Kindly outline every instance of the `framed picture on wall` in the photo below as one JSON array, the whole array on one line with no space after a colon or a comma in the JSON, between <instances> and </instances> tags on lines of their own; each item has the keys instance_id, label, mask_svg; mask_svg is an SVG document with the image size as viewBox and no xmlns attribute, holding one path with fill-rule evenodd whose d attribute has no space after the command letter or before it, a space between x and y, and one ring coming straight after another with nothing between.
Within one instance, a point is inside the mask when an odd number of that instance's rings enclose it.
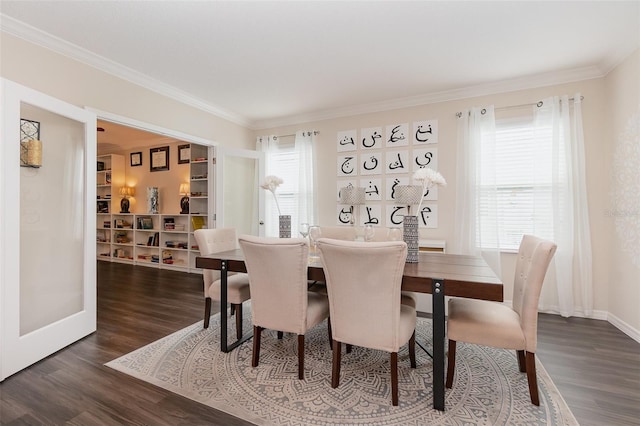
<instances>
[{"instance_id":1,"label":"framed picture on wall","mask_svg":"<svg viewBox=\"0 0 640 426\"><path fill-rule=\"evenodd\" d=\"M184 145L178 145L178 164L182 164L189 163L190 161L190 146L191 145L188 144Z\"/></svg>"},{"instance_id":2,"label":"framed picture on wall","mask_svg":"<svg viewBox=\"0 0 640 426\"><path fill-rule=\"evenodd\" d=\"M141 166L142 164L142 152L135 152L130 154L130 164L132 167L137 166Z\"/></svg>"},{"instance_id":3,"label":"framed picture on wall","mask_svg":"<svg viewBox=\"0 0 640 426\"><path fill-rule=\"evenodd\" d=\"M154 148L150 149L150 172L163 171L169 171L169 145L164 147Z\"/></svg>"}]
</instances>

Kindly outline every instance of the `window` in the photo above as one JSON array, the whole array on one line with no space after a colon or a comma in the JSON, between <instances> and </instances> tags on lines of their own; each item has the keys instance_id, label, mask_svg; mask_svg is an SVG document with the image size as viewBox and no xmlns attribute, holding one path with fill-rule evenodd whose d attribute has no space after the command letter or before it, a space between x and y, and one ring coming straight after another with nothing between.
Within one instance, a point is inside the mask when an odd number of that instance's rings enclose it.
<instances>
[{"instance_id":1,"label":"window","mask_svg":"<svg viewBox=\"0 0 640 426\"><path fill-rule=\"evenodd\" d=\"M491 155L494 159L482 158L482 164L495 164L495 170L482 167L478 197L477 240L482 242L484 248L499 248L503 250L517 250L523 234L533 234L543 238L554 240L553 230L552 155L551 126L536 127L532 118L512 119L496 120L495 149L481 149L483 156ZM490 224L491 219L484 223L485 218L491 218L490 209L492 205L496 205L498 233Z\"/></svg>"}]
</instances>

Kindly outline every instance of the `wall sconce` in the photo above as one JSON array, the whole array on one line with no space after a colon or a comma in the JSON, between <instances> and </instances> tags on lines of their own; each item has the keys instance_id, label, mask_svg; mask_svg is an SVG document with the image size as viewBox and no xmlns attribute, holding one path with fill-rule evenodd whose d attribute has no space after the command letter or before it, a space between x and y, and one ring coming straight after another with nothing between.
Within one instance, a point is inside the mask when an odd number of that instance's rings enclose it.
<instances>
[{"instance_id":1,"label":"wall sconce","mask_svg":"<svg viewBox=\"0 0 640 426\"><path fill-rule=\"evenodd\" d=\"M130 213L129 211L130 203L129 198L134 195L135 191L136 190L132 187L126 187L126 186L120 188L120 194L123 198L121 200L121 209L120 213Z\"/></svg>"},{"instance_id":2,"label":"wall sconce","mask_svg":"<svg viewBox=\"0 0 640 426\"><path fill-rule=\"evenodd\" d=\"M179 191L180 195L184 195L183 196L180 201L181 210L180 214L189 214L189 184L187 183L181 183Z\"/></svg>"},{"instance_id":3,"label":"wall sconce","mask_svg":"<svg viewBox=\"0 0 640 426\"><path fill-rule=\"evenodd\" d=\"M352 209L351 217L350 224L354 226L356 222L354 210L354 206L358 207L357 211L359 216L359 206L365 204L365 187L357 187L349 186L347 187L342 187L340 190L340 203L346 205L350 205Z\"/></svg>"},{"instance_id":4,"label":"wall sconce","mask_svg":"<svg viewBox=\"0 0 640 426\"><path fill-rule=\"evenodd\" d=\"M20 167L27 167L38 168L42 166L42 142L39 140L28 140L30 141L20 142Z\"/></svg>"}]
</instances>

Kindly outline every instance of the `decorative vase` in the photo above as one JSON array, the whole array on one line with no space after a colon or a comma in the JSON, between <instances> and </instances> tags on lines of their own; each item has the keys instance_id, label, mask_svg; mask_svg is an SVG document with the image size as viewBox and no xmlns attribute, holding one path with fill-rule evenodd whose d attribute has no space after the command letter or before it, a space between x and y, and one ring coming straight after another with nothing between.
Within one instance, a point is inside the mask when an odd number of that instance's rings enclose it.
<instances>
[{"instance_id":1,"label":"decorative vase","mask_svg":"<svg viewBox=\"0 0 640 426\"><path fill-rule=\"evenodd\" d=\"M289 215L280 215L279 218L279 238L291 238L291 216Z\"/></svg>"},{"instance_id":2,"label":"decorative vase","mask_svg":"<svg viewBox=\"0 0 640 426\"><path fill-rule=\"evenodd\" d=\"M147 187L147 212L150 214L158 214L159 204L159 192L158 187Z\"/></svg>"},{"instance_id":3,"label":"decorative vase","mask_svg":"<svg viewBox=\"0 0 640 426\"><path fill-rule=\"evenodd\" d=\"M405 215L403 222L403 239L407 245L408 249L406 263L417 263L419 258L418 254L419 248L418 217L413 215Z\"/></svg>"}]
</instances>

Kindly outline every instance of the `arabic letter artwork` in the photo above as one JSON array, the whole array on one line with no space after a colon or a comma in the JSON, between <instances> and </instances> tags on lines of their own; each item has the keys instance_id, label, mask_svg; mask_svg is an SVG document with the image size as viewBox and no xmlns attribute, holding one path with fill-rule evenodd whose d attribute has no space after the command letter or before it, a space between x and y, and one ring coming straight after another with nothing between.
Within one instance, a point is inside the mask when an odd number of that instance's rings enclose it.
<instances>
[{"instance_id":1,"label":"arabic letter artwork","mask_svg":"<svg viewBox=\"0 0 640 426\"><path fill-rule=\"evenodd\" d=\"M382 174L383 166L382 153L378 152L374 153L367 152L360 155L361 160L360 175L378 175Z\"/></svg>"},{"instance_id":2,"label":"arabic letter artwork","mask_svg":"<svg viewBox=\"0 0 640 426\"><path fill-rule=\"evenodd\" d=\"M413 149L412 154L412 164L411 171L413 172L420 168L428 167L437 171L438 167L438 148L421 148L419 149Z\"/></svg>"},{"instance_id":3,"label":"arabic letter artwork","mask_svg":"<svg viewBox=\"0 0 640 426\"><path fill-rule=\"evenodd\" d=\"M381 127L377 127L373 128L362 128L360 132L361 136L360 135L361 147L364 149L374 149L381 148L382 140L383 136Z\"/></svg>"},{"instance_id":4,"label":"arabic letter artwork","mask_svg":"<svg viewBox=\"0 0 640 426\"><path fill-rule=\"evenodd\" d=\"M425 121L419 121L413 123L413 144L429 144L438 143L438 120L427 120Z\"/></svg>"},{"instance_id":5,"label":"arabic letter artwork","mask_svg":"<svg viewBox=\"0 0 640 426\"><path fill-rule=\"evenodd\" d=\"M344 155L338 156L337 161L337 176L357 176L357 154L352 155Z\"/></svg>"},{"instance_id":6,"label":"arabic letter artwork","mask_svg":"<svg viewBox=\"0 0 640 426\"><path fill-rule=\"evenodd\" d=\"M337 197L337 201L340 202L341 200L341 189L345 187L349 187L352 188L356 186L355 181L351 180L338 180L337 185L337 193L336 191Z\"/></svg>"},{"instance_id":7,"label":"arabic letter artwork","mask_svg":"<svg viewBox=\"0 0 640 426\"><path fill-rule=\"evenodd\" d=\"M386 200L391 201L395 201L395 190L396 186L401 185L408 185L410 181L409 177L404 176L400 177L387 178L386 183Z\"/></svg>"},{"instance_id":8,"label":"arabic letter artwork","mask_svg":"<svg viewBox=\"0 0 640 426\"><path fill-rule=\"evenodd\" d=\"M386 147L392 147L407 146L409 143L409 127L408 123L404 123L400 124L386 125Z\"/></svg>"},{"instance_id":9,"label":"arabic letter artwork","mask_svg":"<svg viewBox=\"0 0 640 426\"><path fill-rule=\"evenodd\" d=\"M360 179L360 187L365 187L365 201L382 201L382 179L378 178L372 178L370 179Z\"/></svg>"},{"instance_id":10,"label":"arabic letter artwork","mask_svg":"<svg viewBox=\"0 0 640 426\"><path fill-rule=\"evenodd\" d=\"M350 130L342 131L337 132L337 151L342 152L355 151L357 147L356 143L357 137L357 132L354 128L354 130Z\"/></svg>"},{"instance_id":11,"label":"arabic letter artwork","mask_svg":"<svg viewBox=\"0 0 640 426\"><path fill-rule=\"evenodd\" d=\"M418 214L418 222L420 227L428 228L432 229L438 227L438 212L437 205L433 203L429 203L422 206L420 211Z\"/></svg>"},{"instance_id":12,"label":"arabic letter artwork","mask_svg":"<svg viewBox=\"0 0 640 426\"><path fill-rule=\"evenodd\" d=\"M351 223L351 218L353 214L353 206L338 206L337 211L337 224L342 225L347 225Z\"/></svg>"},{"instance_id":13,"label":"arabic letter artwork","mask_svg":"<svg viewBox=\"0 0 640 426\"><path fill-rule=\"evenodd\" d=\"M386 204L386 227L395 227L403 224L404 216L408 214L407 206L402 206L391 204Z\"/></svg>"},{"instance_id":14,"label":"arabic letter artwork","mask_svg":"<svg viewBox=\"0 0 640 426\"><path fill-rule=\"evenodd\" d=\"M398 151L390 150L386 152L386 156L385 160L386 164L386 173L393 174L406 173L410 170L409 163L409 154L408 150L402 150Z\"/></svg>"},{"instance_id":15,"label":"arabic letter artwork","mask_svg":"<svg viewBox=\"0 0 640 426\"><path fill-rule=\"evenodd\" d=\"M364 213L363 221L363 225L379 225L381 222L381 214L382 210L380 205L373 205L369 206L366 206Z\"/></svg>"}]
</instances>

